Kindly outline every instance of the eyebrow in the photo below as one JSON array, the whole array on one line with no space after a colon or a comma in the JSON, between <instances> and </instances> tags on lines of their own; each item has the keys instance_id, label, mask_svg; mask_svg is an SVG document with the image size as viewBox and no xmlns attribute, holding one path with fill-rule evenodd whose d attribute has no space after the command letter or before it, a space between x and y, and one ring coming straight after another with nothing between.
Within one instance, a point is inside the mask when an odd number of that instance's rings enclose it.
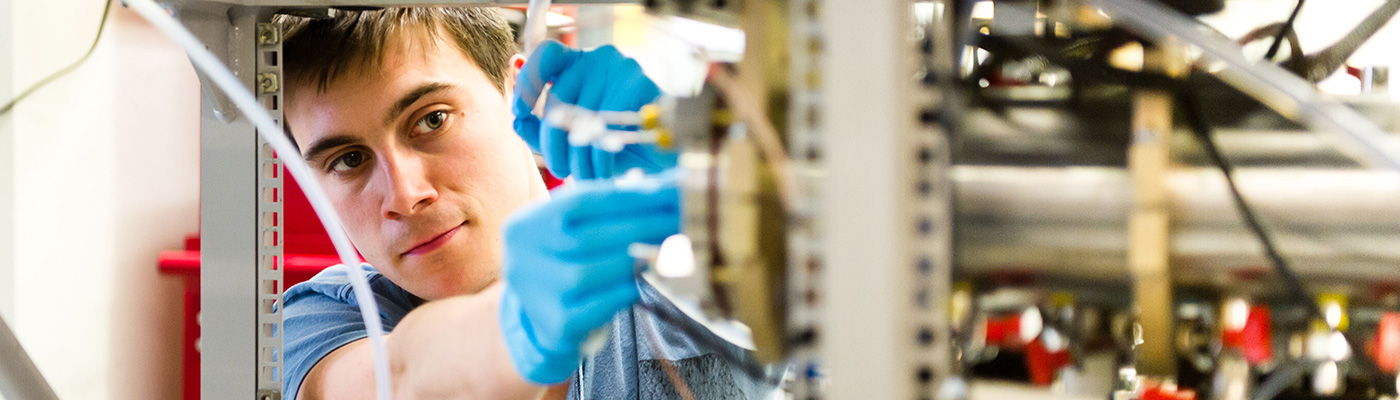
<instances>
[{"instance_id":1,"label":"eyebrow","mask_svg":"<svg viewBox=\"0 0 1400 400\"><path fill-rule=\"evenodd\" d=\"M453 84L441 82L429 82L420 85L400 98L386 115L384 125L389 125L410 106L416 102L422 97L430 94L456 88Z\"/></svg>"},{"instance_id":2,"label":"eyebrow","mask_svg":"<svg viewBox=\"0 0 1400 400\"><path fill-rule=\"evenodd\" d=\"M307 152L303 155L303 159L310 163L316 162L324 153L341 146L359 143L359 139L353 136L345 134L339 134L313 141Z\"/></svg>"},{"instance_id":3,"label":"eyebrow","mask_svg":"<svg viewBox=\"0 0 1400 400\"><path fill-rule=\"evenodd\" d=\"M400 98L385 116L385 125L392 124L394 119L422 97L434 93L457 88L453 84L441 82L429 82L418 86ZM303 159L309 163L317 161L325 152L341 146L358 143L359 139L351 135L339 134L313 141L307 152L303 155Z\"/></svg>"}]
</instances>

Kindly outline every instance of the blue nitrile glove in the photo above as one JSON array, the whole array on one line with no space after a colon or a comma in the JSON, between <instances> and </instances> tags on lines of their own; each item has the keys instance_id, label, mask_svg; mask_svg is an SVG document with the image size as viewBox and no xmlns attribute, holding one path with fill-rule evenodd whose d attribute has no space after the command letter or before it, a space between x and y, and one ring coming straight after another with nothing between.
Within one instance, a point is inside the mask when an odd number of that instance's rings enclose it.
<instances>
[{"instance_id":1,"label":"blue nitrile glove","mask_svg":"<svg viewBox=\"0 0 1400 400\"><path fill-rule=\"evenodd\" d=\"M555 192L552 200L528 206L512 215L502 231L505 248L503 263L505 288L500 311L500 323L511 358L522 377L537 384L553 384L567 380L581 358L580 347L592 331L610 321L616 313L631 306L640 297L634 273L635 261L627 252L632 243L660 244L667 237L679 232L680 208L676 181L674 176L649 180L639 185L620 186L610 181L590 181L578 182Z\"/></svg>"},{"instance_id":2,"label":"blue nitrile glove","mask_svg":"<svg viewBox=\"0 0 1400 400\"><path fill-rule=\"evenodd\" d=\"M518 74L514 94L515 130L535 152L543 156L547 168L556 176L562 178L571 176L577 179L610 178L633 168L641 168L651 174L676 165L676 154L659 151L655 145L627 145L617 154L591 146L570 146L566 131L542 121L531 112L547 83L552 83L549 100L542 115L548 116L554 100L596 111L636 111L660 97L660 90L644 73L636 61L622 55L615 47L608 45L589 51L571 49L556 41L546 41L539 45Z\"/></svg>"}]
</instances>

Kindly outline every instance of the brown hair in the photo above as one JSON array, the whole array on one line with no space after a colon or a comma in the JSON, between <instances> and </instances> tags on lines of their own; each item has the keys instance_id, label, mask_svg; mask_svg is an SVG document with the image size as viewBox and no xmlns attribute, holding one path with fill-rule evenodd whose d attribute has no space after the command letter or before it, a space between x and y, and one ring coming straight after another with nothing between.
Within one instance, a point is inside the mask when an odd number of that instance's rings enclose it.
<instances>
[{"instance_id":1,"label":"brown hair","mask_svg":"<svg viewBox=\"0 0 1400 400\"><path fill-rule=\"evenodd\" d=\"M439 40L450 41L484 72L498 90L504 93L504 82L510 58L515 52L511 27L497 9L485 7L461 7L457 8L391 8L363 11L333 10L333 16L325 20L279 15L273 20L283 29L283 50L284 72L290 82L315 82L319 91L323 91L353 68L364 66L376 68L382 63L390 40L410 40L430 48ZM420 33L428 35L399 38L395 36L406 33Z\"/></svg>"}]
</instances>

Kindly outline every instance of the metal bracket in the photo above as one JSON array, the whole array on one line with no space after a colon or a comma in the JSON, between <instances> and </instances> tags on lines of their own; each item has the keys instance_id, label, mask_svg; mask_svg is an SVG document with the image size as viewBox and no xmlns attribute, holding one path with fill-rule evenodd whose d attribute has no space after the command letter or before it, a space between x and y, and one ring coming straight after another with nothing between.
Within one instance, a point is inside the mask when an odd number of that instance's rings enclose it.
<instances>
[{"instance_id":1,"label":"metal bracket","mask_svg":"<svg viewBox=\"0 0 1400 400\"><path fill-rule=\"evenodd\" d=\"M822 288L821 279L824 260L817 214L820 205L818 176L823 169L821 128L821 92L819 74L823 43L821 16L823 0L794 0L789 2L788 47L791 53L788 75L789 97L787 125L797 189L795 193L795 210L790 211L790 222L787 265L789 359L796 370L794 374L796 380L785 385L796 399L823 399L827 374L820 355Z\"/></svg>"},{"instance_id":2,"label":"metal bracket","mask_svg":"<svg viewBox=\"0 0 1400 400\"><path fill-rule=\"evenodd\" d=\"M258 141L258 192L260 196L257 206L259 236L257 277L258 319L259 326L257 337L257 384L259 400L280 400L282 385L282 316L280 309L283 286L283 244L285 237L281 231L283 225L282 204L282 164L271 147L259 136ZM279 78L282 71L281 37L279 27L269 23L257 23L256 77L260 102L280 125L283 117L282 103L283 99Z\"/></svg>"}]
</instances>

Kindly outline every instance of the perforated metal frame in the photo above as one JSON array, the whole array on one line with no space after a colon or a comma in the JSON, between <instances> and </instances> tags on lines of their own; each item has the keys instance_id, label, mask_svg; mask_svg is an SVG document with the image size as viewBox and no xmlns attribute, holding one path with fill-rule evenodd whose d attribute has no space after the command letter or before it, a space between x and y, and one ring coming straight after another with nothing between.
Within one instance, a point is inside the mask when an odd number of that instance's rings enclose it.
<instances>
[{"instance_id":1,"label":"perforated metal frame","mask_svg":"<svg viewBox=\"0 0 1400 400\"><path fill-rule=\"evenodd\" d=\"M918 40L904 44L912 56L913 78L919 80L909 98L914 110L905 110L914 121L909 151L913 161L907 167L916 172L906 189L915 214L913 265L905 267L914 270L915 307L912 312L914 349L918 363L915 373L917 398L958 399L966 397L966 392L955 388L962 382L961 371L953 356L954 342L950 308L953 261L953 244L954 218L950 131L955 125L949 120L959 114L954 107L952 84L955 70L954 26L950 0L928 2L907 2L910 11L918 8L915 4L925 5L932 18L921 24Z\"/></svg>"},{"instance_id":2,"label":"perforated metal frame","mask_svg":"<svg viewBox=\"0 0 1400 400\"><path fill-rule=\"evenodd\" d=\"M950 49L951 34L939 32L928 45L918 40L912 0L830 0L823 2L820 19L825 37L820 63L820 121L823 181L817 191L823 259L820 284L823 294L819 311L822 321L840 321L822 325L818 347L832 377L826 395L832 398L871 398L910 399L963 397L961 391L940 389L956 374L951 355L951 335L947 315L952 262L951 186L944 94L940 87L920 85L916 77L926 64L951 65ZM940 26L952 13L946 13L931 25Z\"/></svg>"},{"instance_id":3,"label":"perforated metal frame","mask_svg":"<svg viewBox=\"0 0 1400 400\"><path fill-rule=\"evenodd\" d=\"M280 307L284 287L283 274L283 245L286 236L282 234L283 220L282 164L269 144L259 137L257 141L259 170L258 191L261 195L257 207L260 242L258 248L258 288L257 379L258 399L263 400L274 400L280 397L282 385L282 318ZM280 126L283 120L282 103L283 99L281 37L280 29L272 23L257 23L257 92L260 102Z\"/></svg>"},{"instance_id":4,"label":"perforated metal frame","mask_svg":"<svg viewBox=\"0 0 1400 400\"><path fill-rule=\"evenodd\" d=\"M789 4L789 78L788 135L797 188L791 226L788 236L788 322L790 342L790 359L794 375L787 388L797 399L821 399L826 375L817 346L821 339L821 310L823 295L820 281L824 262L821 251L820 222L816 215L821 203L818 194L822 165L820 67L824 43L821 27L821 0L792 0Z\"/></svg>"}]
</instances>

